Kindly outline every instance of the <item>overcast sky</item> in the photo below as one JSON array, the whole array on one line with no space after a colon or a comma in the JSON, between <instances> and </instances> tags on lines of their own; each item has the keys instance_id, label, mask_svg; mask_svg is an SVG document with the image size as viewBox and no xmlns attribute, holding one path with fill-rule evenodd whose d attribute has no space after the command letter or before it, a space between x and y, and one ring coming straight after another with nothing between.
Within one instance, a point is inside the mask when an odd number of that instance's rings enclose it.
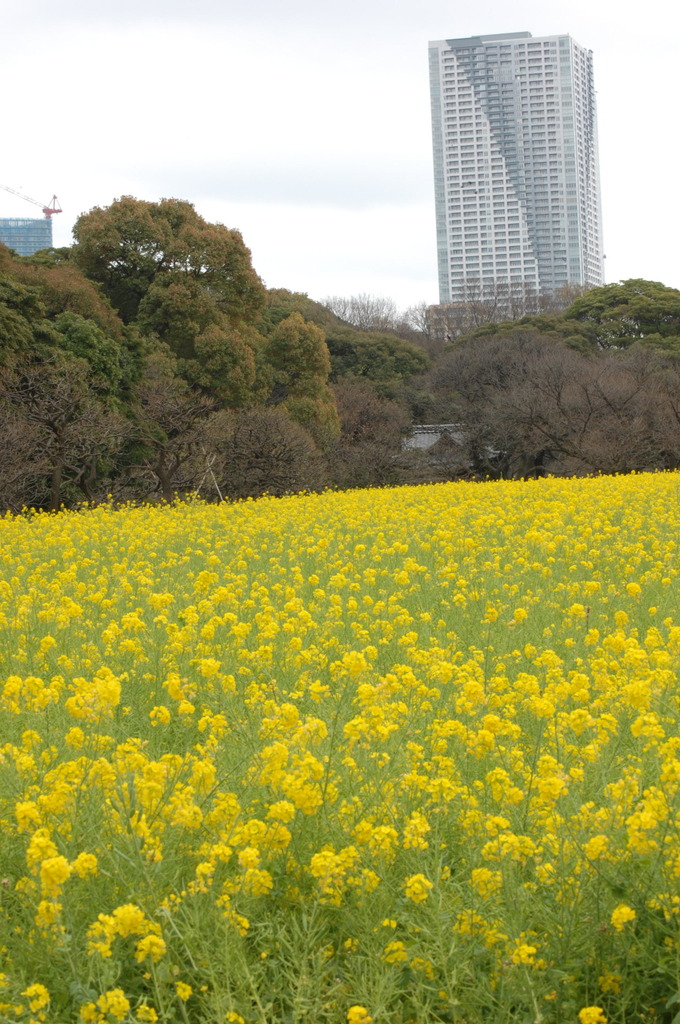
<instances>
[{"instance_id":1,"label":"overcast sky","mask_svg":"<svg viewBox=\"0 0 680 1024\"><path fill-rule=\"evenodd\" d=\"M399 307L438 301L427 52L428 40L510 31L530 31L534 36L567 33L595 54L607 281L641 276L680 288L678 190L680 146L677 118L680 10L671 0L512 0L343 0L116 0L0 0L3 59L0 72L3 118L0 182L46 203L55 192L64 212L54 218L55 245L70 245L72 225L80 213L126 194L151 201L171 196L191 201L204 218L241 230L265 285L306 292L314 299L367 292L393 298ZM40 211L0 189L0 216L40 216Z\"/></svg>"}]
</instances>

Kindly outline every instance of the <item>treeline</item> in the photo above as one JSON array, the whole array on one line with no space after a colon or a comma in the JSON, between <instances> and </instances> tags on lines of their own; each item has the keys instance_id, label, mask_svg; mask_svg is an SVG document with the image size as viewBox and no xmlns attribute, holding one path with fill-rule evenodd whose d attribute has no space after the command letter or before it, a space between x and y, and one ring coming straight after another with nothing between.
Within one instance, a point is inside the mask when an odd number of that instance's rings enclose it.
<instances>
[{"instance_id":1,"label":"treeline","mask_svg":"<svg viewBox=\"0 0 680 1024\"><path fill-rule=\"evenodd\" d=\"M204 221L189 203L173 200L149 203L126 197L103 209L97 208L78 218L72 247L19 258L0 245L0 508L15 511L27 506L53 510L85 501L165 499L197 490L208 499L344 485L353 475L353 440L363 433L356 410L370 407L383 425L370 437L376 479L380 478L408 417L394 399L404 381L429 365L424 351L395 335L359 331L304 295L265 288L252 266L250 254L238 232ZM342 380L348 367L356 373L356 387ZM365 483L374 480L363 459L360 476Z\"/></svg>"},{"instance_id":2,"label":"treeline","mask_svg":"<svg viewBox=\"0 0 680 1024\"><path fill-rule=\"evenodd\" d=\"M680 458L680 292L653 282L629 281L532 305L474 296L454 307L415 307L400 315L392 302L366 295L315 303L305 295L263 287L239 232L204 221L189 203L168 199L153 204L126 197L78 218L72 247L19 258L0 246L0 509L15 511L27 506L53 510L82 502L167 500L196 491L210 501L312 489L496 476L589 473L678 467ZM450 423L456 426L427 451L410 448L403 441L417 423Z\"/></svg>"},{"instance_id":3,"label":"treeline","mask_svg":"<svg viewBox=\"0 0 680 1024\"><path fill-rule=\"evenodd\" d=\"M680 464L680 292L655 282L632 280L587 291L560 312L542 313L484 325L458 337L441 352L422 384L428 400L428 416L434 420L459 423L464 427L456 445L448 453L449 471L475 476L607 473L678 468Z\"/></svg>"}]
</instances>

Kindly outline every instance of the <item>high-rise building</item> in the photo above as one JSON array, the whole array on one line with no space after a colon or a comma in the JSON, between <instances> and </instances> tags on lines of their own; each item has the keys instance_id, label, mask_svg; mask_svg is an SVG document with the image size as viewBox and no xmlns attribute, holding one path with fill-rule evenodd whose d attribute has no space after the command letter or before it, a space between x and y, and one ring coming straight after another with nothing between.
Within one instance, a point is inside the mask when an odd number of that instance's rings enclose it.
<instances>
[{"instance_id":1,"label":"high-rise building","mask_svg":"<svg viewBox=\"0 0 680 1024\"><path fill-rule=\"evenodd\" d=\"M472 291L481 296L502 290L548 296L567 283L593 287L604 283L595 99L591 53L566 35L533 38L528 31L430 42L430 67L440 303L463 302Z\"/></svg>"},{"instance_id":2,"label":"high-rise building","mask_svg":"<svg viewBox=\"0 0 680 1024\"><path fill-rule=\"evenodd\" d=\"M52 222L50 217L43 218L0 218L0 241L21 256L29 256L39 250L52 247Z\"/></svg>"}]
</instances>

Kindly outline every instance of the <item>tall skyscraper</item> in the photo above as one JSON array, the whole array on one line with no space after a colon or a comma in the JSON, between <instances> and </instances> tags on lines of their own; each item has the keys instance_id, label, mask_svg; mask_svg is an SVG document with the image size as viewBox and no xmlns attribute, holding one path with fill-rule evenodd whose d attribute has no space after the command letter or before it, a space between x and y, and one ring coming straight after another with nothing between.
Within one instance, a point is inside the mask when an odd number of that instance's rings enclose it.
<instances>
[{"instance_id":1,"label":"tall skyscraper","mask_svg":"<svg viewBox=\"0 0 680 1024\"><path fill-rule=\"evenodd\" d=\"M462 302L473 292L482 296L505 289L530 295L552 294L566 283L593 287L604 283L595 99L591 54L566 35L533 38L528 31L430 42L430 67L440 303Z\"/></svg>"},{"instance_id":2,"label":"tall skyscraper","mask_svg":"<svg viewBox=\"0 0 680 1024\"><path fill-rule=\"evenodd\" d=\"M0 241L13 250L20 256L29 256L42 249L52 248L52 222L50 217L43 218L0 218Z\"/></svg>"}]
</instances>

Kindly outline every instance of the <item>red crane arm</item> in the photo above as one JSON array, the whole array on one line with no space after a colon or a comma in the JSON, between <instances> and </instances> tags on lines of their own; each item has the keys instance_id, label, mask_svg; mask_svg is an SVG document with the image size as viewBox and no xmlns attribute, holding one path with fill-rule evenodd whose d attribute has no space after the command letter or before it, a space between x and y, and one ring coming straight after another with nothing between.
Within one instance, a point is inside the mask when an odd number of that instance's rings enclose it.
<instances>
[{"instance_id":1,"label":"red crane arm","mask_svg":"<svg viewBox=\"0 0 680 1024\"><path fill-rule=\"evenodd\" d=\"M0 188L4 189L12 194L29 202L39 206L42 210L46 218L50 218L53 214L62 212L55 194L48 205L44 205L38 201L27 196L8 186L0 184Z\"/></svg>"}]
</instances>

